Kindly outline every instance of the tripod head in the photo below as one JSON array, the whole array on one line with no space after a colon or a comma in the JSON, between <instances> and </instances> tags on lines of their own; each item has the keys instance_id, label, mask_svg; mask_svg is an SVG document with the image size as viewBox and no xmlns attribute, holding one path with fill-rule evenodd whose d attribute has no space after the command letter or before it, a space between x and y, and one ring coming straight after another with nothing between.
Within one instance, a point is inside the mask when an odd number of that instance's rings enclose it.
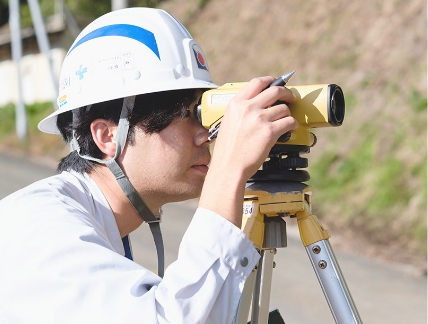
<instances>
[{"instance_id":1,"label":"tripod head","mask_svg":"<svg viewBox=\"0 0 428 324\"><path fill-rule=\"evenodd\" d=\"M280 181L303 182L308 181L310 177L309 173L303 169L308 167L308 159L300 156L301 153L309 153L311 147L292 145L287 145L275 144L271 150L267 159L263 164L262 169L257 171L248 181L250 182L265 181Z\"/></svg>"}]
</instances>

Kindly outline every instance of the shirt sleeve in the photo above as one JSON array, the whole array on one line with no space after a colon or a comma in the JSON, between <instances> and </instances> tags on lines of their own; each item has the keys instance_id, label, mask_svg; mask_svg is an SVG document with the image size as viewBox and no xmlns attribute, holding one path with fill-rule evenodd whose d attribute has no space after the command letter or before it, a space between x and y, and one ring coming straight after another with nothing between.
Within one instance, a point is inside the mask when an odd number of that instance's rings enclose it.
<instances>
[{"instance_id":1,"label":"shirt sleeve","mask_svg":"<svg viewBox=\"0 0 428 324\"><path fill-rule=\"evenodd\" d=\"M259 256L252 243L240 229L222 217L206 209L198 208L192 221L182 240L177 261L170 265L166 271L164 278L156 290L156 304L160 323L231 323L236 311L246 279L258 262Z\"/></svg>"},{"instance_id":2,"label":"shirt sleeve","mask_svg":"<svg viewBox=\"0 0 428 324\"><path fill-rule=\"evenodd\" d=\"M12 204L13 210L0 228L0 249L2 253L0 260L0 322L9 323L154 323L192 323L230 323L236 311L246 278L257 263L259 256L252 243L241 230L220 216L208 210L198 209L183 238L177 260L167 268L163 280L150 271L116 252L100 226L95 226L89 215L68 202L66 210L55 198L54 202L42 205L32 201L25 204Z\"/></svg>"}]
</instances>

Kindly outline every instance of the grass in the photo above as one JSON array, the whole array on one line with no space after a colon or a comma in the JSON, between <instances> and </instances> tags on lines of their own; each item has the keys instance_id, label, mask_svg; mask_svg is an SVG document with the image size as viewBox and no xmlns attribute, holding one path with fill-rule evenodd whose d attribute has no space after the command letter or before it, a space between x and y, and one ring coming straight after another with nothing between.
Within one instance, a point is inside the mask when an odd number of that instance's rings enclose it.
<instances>
[{"instance_id":1,"label":"grass","mask_svg":"<svg viewBox=\"0 0 428 324\"><path fill-rule=\"evenodd\" d=\"M334 208L340 209L340 217L339 222L363 231L369 236L376 235L375 240L386 241L393 239L406 237L408 242L416 243L419 250L426 252L427 229L426 224L427 186L427 178L426 157L412 168L407 168L403 161L394 156L392 152L381 157L376 154L376 132L372 130L371 133L366 133L363 140L345 156L341 156L335 151L324 152L310 167L311 178L310 182L316 193L314 198L321 203L322 207L316 206L320 211L320 218L326 217L328 218ZM378 231L382 231L380 236Z\"/></svg>"},{"instance_id":2,"label":"grass","mask_svg":"<svg viewBox=\"0 0 428 324\"><path fill-rule=\"evenodd\" d=\"M44 117L48 114L54 110L52 104L47 102L48 103L38 103L30 105L26 105L25 108L27 113L27 117L29 129L29 131L34 132L37 128L37 123ZM9 104L0 108L0 122L1 126L0 131L0 136L10 133L15 127L15 107L13 104Z\"/></svg>"},{"instance_id":3,"label":"grass","mask_svg":"<svg viewBox=\"0 0 428 324\"><path fill-rule=\"evenodd\" d=\"M15 128L15 109L13 105L10 104L0 109L0 126L1 124L0 131L0 139L7 134L11 133Z\"/></svg>"},{"instance_id":4,"label":"grass","mask_svg":"<svg viewBox=\"0 0 428 324\"><path fill-rule=\"evenodd\" d=\"M64 145L60 137L58 136L42 133L37 127L39 121L41 120L53 111L53 105L49 102L25 105L27 116L27 136L23 139L19 139L16 134L15 117L15 105L9 104L0 108L0 146L4 148L22 151L30 155L42 155L53 159L57 159L64 154Z\"/></svg>"},{"instance_id":5,"label":"grass","mask_svg":"<svg viewBox=\"0 0 428 324\"><path fill-rule=\"evenodd\" d=\"M427 107L427 97L421 94L418 90L414 89L412 89L409 94L408 99L409 103L413 110L417 112L422 111L426 111Z\"/></svg>"}]
</instances>

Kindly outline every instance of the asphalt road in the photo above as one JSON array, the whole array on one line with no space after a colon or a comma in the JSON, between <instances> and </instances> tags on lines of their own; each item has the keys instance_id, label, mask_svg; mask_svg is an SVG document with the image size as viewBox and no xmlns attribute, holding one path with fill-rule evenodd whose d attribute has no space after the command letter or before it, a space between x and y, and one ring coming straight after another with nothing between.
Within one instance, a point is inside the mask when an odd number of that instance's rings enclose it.
<instances>
[{"instance_id":1,"label":"asphalt road","mask_svg":"<svg viewBox=\"0 0 428 324\"><path fill-rule=\"evenodd\" d=\"M427 324L427 277L416 275L403 265L393 265L366 258L335 249L335 253L361 317L364 323L383 324ZM271 309L278 308L287 324L294 323L315 324L334 323L321 289L305 251L299 239L295 221L287 219L288 248L279 249L275 257L276 266L274 270L271 297ZM32 182L55 173L53 165L27 160L21 157L15 157L0 152L0 199ZM182 235L190 221L196 206L196 201L164 205L164 214L162 227L166 250L165 254L167 266L175 260ZM157 264L152 237L147 225L143 225L131 235L135 261L155 272Z\"/></svg>"}]
</instances>

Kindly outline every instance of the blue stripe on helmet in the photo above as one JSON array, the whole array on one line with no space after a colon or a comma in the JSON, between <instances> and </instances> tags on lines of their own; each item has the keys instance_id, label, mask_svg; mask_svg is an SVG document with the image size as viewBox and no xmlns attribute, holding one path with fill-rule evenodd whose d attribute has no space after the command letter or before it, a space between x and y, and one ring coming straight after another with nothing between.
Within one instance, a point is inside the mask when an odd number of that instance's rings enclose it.
<instances>
[{"instance_id":1,"label":"blue stripe on helmet","mask_svg":"<svg viewBox=\"0 0 428 324\"><path fill-rule=\"evenodd\" d=\"M83 37L69 50L68 55L77 47L82 44L90 40L106 36L120 36L130 38L140 42L145 45L160 59L159 51L156 40L153 33L143 28L134 25L122 24L115 24L96 29Z\"/></svg>"}]
</instances>

